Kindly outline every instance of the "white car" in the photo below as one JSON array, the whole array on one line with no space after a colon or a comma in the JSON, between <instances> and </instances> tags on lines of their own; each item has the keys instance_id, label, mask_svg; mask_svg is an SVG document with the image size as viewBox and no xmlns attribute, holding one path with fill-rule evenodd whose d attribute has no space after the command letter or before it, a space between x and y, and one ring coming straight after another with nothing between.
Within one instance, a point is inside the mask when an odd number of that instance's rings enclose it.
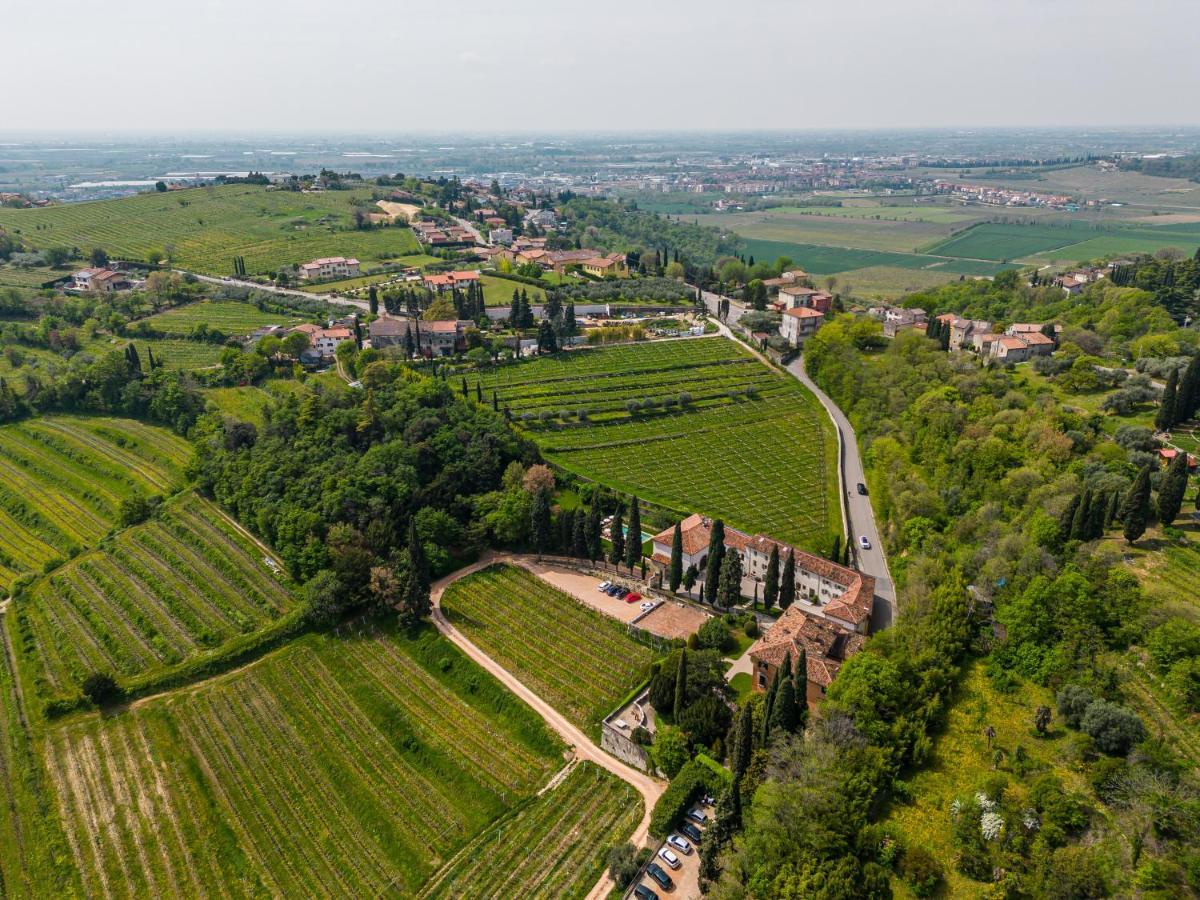
<instances>
[{"instance_id":1,"label":"white car","mask_svg":"<svg viewBox=\"0 0 1200 900\"><path fill-rule=\"evenodd\" d=\"M611 582L607 581L599 583L598 590L602 592L607 590L611 586Z\"/></svg>"},{"instance_id":2,"label":"white car","mask_svg":"<svg viewBox=\"0 0 1200 900\"><path fill-rule=\"evenodd\" d=\"M866 536L860 536L859 543L861 549L866 550L871 549L871 544Z\"/></svg>"},{"instance_id":3,"label":"white car","mask_svg":"<svg viewBox=\"0 0 1200 900\"><path fill-rule=\"evenodd\" d=\"M640 608L643 610L648 610L653 608L655 604L651 601L645 601L640 604Z\"/></svg>"},{"instance_id":4,"label":"white car","mask_svg":"<svg viewBox=\"0 0 1200 900\"><path fill-rule=\"evenodd\" d=\"M692 853L692 847L684 838L677 834L671 834L667 839L667 843L673 848L686 855Z\"/></svg>"},{"instance_id":5,"label":"white car","mask_svg":"<svg viewBox=\"0 0 1200 900\"><path fill-rule=\"evenodd\" d=\"M658 855L664 862L673 869L677 869L681 867L681 862L678 856L669 848L664 847L659 851Z\"/></svg>"}]
</instances>

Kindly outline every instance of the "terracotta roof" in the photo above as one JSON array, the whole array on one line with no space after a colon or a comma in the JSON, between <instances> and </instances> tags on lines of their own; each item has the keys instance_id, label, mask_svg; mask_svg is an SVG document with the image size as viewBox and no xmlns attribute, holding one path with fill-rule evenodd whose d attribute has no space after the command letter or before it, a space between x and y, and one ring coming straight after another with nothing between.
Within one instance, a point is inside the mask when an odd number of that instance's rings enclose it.
<instances>
[{"instance_id":1,"label":"terracotta roof","mask_svg":"<svg viewBox=\"0 0 1200 900\"><path fill-rule=\"evenodd\" d=\"M1028 343L1022 338L1009 336L1010 337L1001 337L997 342L1002 346L1008 349L1022 349L1027 347Z\"/></svg>"},{"instance_id":2,"label":"terracotta roof","mask_svg":"<svg viewBox=\"0 0 1200 900\"><path fill-rule=\"evenodd\" d=\"M793 605L786 610L764 636L754 643L748 651L752 660L778 667L788 658L795 664L802 646L806 651L807 677L809 681L824 686L830 684L843 662L861 650L865 642L865 636L847 630L830 621L807 613L798 605Z\"/></svg>"},{"instance_id":3,"label":"terracotta roof","mask_svg":"<svg viewBox=\"0 0 1200 900\"><path fill-rule=\"evenodd\" d=\"M804 307L785 310L783 315L788 315L797 318L820 318L824 316L820 311Z\"/></svg>"},{"instance_id":4,"label":"terracotta roof","mask_svg":"<svg viewBox=\"0 0 1200 900\"><path fill-rule=\"evenodd\" d=\"M786 285L779 288L779 293L795 296L807 296L819 293L818 290L806 287L798 286L788 286Z\"/></svg>"},{"instance_id":5,"label":"terracotta roof","mask_svg":"<svg viewBox=\"0 0 1200 900\"><path fill-rule=\"evenodd\" d=\"M1054 340L1039 332L1030 332L1022 334L1022 338L1027 344L1034 345L1054 345Z\"/></svg>"}]
</instances>

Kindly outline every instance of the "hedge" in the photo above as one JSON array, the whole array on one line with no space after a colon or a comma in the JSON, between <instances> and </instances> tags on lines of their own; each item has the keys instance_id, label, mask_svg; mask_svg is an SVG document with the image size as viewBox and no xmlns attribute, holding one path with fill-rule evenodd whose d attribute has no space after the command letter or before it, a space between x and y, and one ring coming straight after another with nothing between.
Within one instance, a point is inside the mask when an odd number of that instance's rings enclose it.
<instances>
[{"instance_id":1,"label":"hedge","mask_svg":"<svg viewBox=\"0 0 1200 900\"><path fill-rule=\"evenodd\" d=\"M716 761L703 754L699 754L683 767L656 803L652 813L649 828L651 835L662 839L677 826L690 806L702 793L706 792L715 796L728 788L731 778L729 772Z\"/></svg>"}]
</instances>

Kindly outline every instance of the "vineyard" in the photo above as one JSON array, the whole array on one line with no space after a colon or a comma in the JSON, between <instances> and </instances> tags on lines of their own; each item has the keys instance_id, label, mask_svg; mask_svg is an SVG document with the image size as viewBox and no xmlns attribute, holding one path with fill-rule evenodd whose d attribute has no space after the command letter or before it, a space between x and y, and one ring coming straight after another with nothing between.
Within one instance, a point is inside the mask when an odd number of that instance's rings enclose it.
<instances>
[{"instance_id":1,"label":"vineyard","mask_svg":"<svg viewBox=\"0 0 1200 900\"><path fill-rule=\"evenodd\" d=\"M421 898L551 898L584 896L600 876L606 849L627 839L642 815L641 799L632 787L590 762L584 762L574 768L562 783L538 797L513 817L488 829L479 839L467 847L421 892Z\"/></svg>"},{"instance_id":2,"label":"vineyard","mask_svg":"<svg viewBox=\"0 0 1200 900\"><path fill-rule=\"evenodd\" d=\"M652 652L629 637L624 625L585 606L520 567L496 565L455 582L446 591L441 603L450 622L542 699L589 733L598 732L600 721L647 676Z\"/></svg>"},{"instance_id":3,"label":"vineyard","mask_svg":"<svg viewBox=\"0 0 1200 900\"><path fill-rule=\"evenodd\" d=\"M350 896L411 895L484 828L529 797L556 766L560 748L534 714L430 629L412 637L360 626L364 633L305 637L252 666L173 699L143 704L115 717L88 716L68 722L48 736L44 753L73 858L88 896Z\"/></svg>"},{"instance_id":4,"label":"vineyard","mask_svg":"<svg viewBox=\"0 0 1200 900\"><path fill-rule=\"evenodd\" d=\"M227 335L242 335L266 325L294 325L304 321L302 317L261 311L255 306L246 302L213 300L192 303L172 308L143 320L148 327L160 332L181 335L189 334L196 326L203 324Z\"/></svg>"},{"instance_id":5,"label":"vineyard","mask_svg":"<svg viewBox=\"0 0 1200 900\"><path fill-rule=\"evenodd\" d=\"M124 531L40 581L13 606L36 691L46 697L71 697L88 672L107 671L127 680L177 664L278 619L296 606L290 591L265 564L264 555L216 506L190 493L148 522Z\"/></svg>"},{"instance_id":6,"label":"vineyard","mask_svg":"<svg viewBox=\"0 0 1200 900\"><path fill-rule=\"evenodd\" d=\"M180 485L183 466L191 452L188 444L168 432L130 420L55 416L0 427L0 587L8 588L19 575L39 571L78 554L108 533L115 521L120 501L134 494L167 494Z\"/></svg>"},{"instance_id":7,"label":"vineyard","mask_svg":"<svg viewBox=\"0 0 1200 900\"><path fill-rule=\"evenodd\" d=\"M839 518L835 471L836 443L829 423L814 397L796 381L773 372L732 341L719 338L650 343L584 351L502 367L481 379L486 401L495 392L498 404L537 442L552 461L574 473L684 513L703 512L750 532L759 532L818 551L826 550Z\"/></svg>"},{"instance_id":8,"label":"vineyard","mask_svg":"<svg viewBox=\"0 0 1200 900\"><path fill-rule=\"evenodd\" d=\"M244 256L247 273L256 274L328 255L355 256L365 263L419 252L419 247L409 228L388 228L365 231L353 230L354 202L370 199L370 190L299 193L248 185L227 185L164 193L151 192L114 200L67 204L27 210L0 209L0 225L36 249L76 246L85 252L101 246L114 257L146 261L152 252L166 253L174 265L210 274L231 274L233 256Z\"/></svg>"}]
</instances>

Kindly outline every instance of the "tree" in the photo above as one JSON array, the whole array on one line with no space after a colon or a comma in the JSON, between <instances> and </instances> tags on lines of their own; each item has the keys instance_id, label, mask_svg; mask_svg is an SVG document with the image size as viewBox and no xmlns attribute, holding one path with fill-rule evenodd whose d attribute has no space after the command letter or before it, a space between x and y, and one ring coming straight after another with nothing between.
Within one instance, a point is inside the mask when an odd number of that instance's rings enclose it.
<instances>
[{"instance_id":1,"label":"tree","mask_svg":"<svg viewBox=\"0 0 1200 900\"><path fill-rule=\"evenodd\" d=\"M803 729L808 719L808 687L807 664L807 649L801 645L793 677L794 677L796 692L796 714L798 731Z\"/></svg>"},{"instance_id":2,"label":"tree","mask_svg":"<svg viewBox=\"0 0 1200 900\"><path fill-rule=\"evenodd\" d=\"M1193 356L1189 363L1181 380L1175 408L1177 423L1188 420L1194 417L1200 407L1200 356Z\"/></svg>"},{"instance_id":3,"label":"tree","mask_svg":"<svg viewBox=\"0 0 1200 900\"><path fill-rule=\"evenodd\" d=\"M795 569L794 550L790 548L782 572L779 594L779 606L785 610L795 601Z\"/></svg>"},{"instance_id":4,"label":"tree","mask_svg":"<svg viewBox=\"0 0 1200 900\"><path fill-rule=\"evenodd\" d=\"M662 725L657 730L651 752L654 763L669 778L674 778L690 759L689 744L687 738L680 728Z\"/></svg>"},{"instance_id":5,"label":"tree","mask_svg":"<svg viewBox=\"0 0 1200 900\"><path fill-rule=\"evenodd\" d=\"M781 682L771 710L771 731L780 731L791 734L795 732L798 724L797 718L796 691L794 680L790 671L785 672L781 669L778 677Z\"/></svg>"},{"instance_id":6,"label":"tree","mask_svg":"<svg viewBox=\"0 0 1200 900\"><path fill-rule=\"evenodd\" d=\"M548 492L544 489L537 491L533 499L531 514L531 535L534 547L539 557L549 548L551 529L551 512Z\"/></svg>"},{"instance_id":7,"label":"tree","mask_svg":"<svg viewBox=\"0 0 1200 900\"><path fill-rule=\"evenodd\" d=\"M631 573L642 558L641 528L640 521L640 502L637 496L632 496L630 503L630 513L626 544L626 552L625 561L629 568Z\"/></svg>"},{"instance_id":8,"label":"tree","mask_svg":"<svg viewBox=\"0 0 1200 900\"><path fill-rule=\"evenodd\" d=\"M93 267L100 268L106 268L109 262L109 255L102 247L96 247L91 251L90 258L90 262Z\"/></svg>"},{"instance_id":9,"label":"tree","mask_svg":"<svg viewBox=\"0 0 1200 900\"><path fill-rule=\"evenodd\" d=\"M1157 499L1157 513L1160 524L1165 527L1171 525L1180 512L1188 484L1187 453L1183 451L1178 451L1169 466L1159 488Z\"/></svg>"},{"instance_id":10,"label":"tree","mask_svg":"<svg viewBox=\"0 0 1200 900\"><path fill-rule=\"evenodd\" d=\"M408 558L407 577L401 601L401 620L409 627L415 626L421 619L428 615L431 609L430 591L431 585L428 561L417 531L415 516L409 523L407 554Z\"/></svg>"},{"instance_id":11,"label":"tree","mask_svg":"<svg viewBox=\"0 0 1200 900\"><path fill-rule=\"evenodd\" d=\"M586 521L587 537L587 556L592 563L602 558L601 511L598 498L593 498Z\"/></svg>"},{"instance_id":12,"label":"tree","mask_svg":"<svg viewBox=\"0 0 1200 900\"><path fill-rule=\"evenodd\" d=\"M539 354L552 354L558 352L557 340L552 323L547 319L542 319L539 326L537 341Z\"/></svg>"},{"instance_id":13,"label":"tree","mask_svg":"<svg viewBox=\"0 0 1200 900\"><path fill-rule=\"evenodd\" d=\"M1126 495L1123 511L1123 536L1130 545L1137 541L1145 532L1149 516L1151 491L1150 482L1150 465L1146 465L1140 472Z\"/></svg>"},{"instance_id":14,"label":"tree","mask_svg":"<svg viewBox=\"0 0 1200 900\"><path fill-rule=\"evenodd\" d=\"M682 560L682 541L681 522L676 522L673 532L670 560L668 574L668 581L670 589L673 593L677 591L683 579Z\"/></svg>"},{"instance_id":15,"label":"tree","mask_svg":"<svg viewBox=\"0 0 1200 900\"><path fill-rule=\"evenodd\" d=\"M1081 498L1079 494L1075 494L1069 500L1059 517L1058 522L1058 531L1060 538L1064 542L1071 539L1074 525L1075 517L1079 509L1081 502Z\"/></svg>"},{"instance_id":16,"label":"tree","mask_svg":"<svg viewBox=\"0 0 1200 900\"><path fill-rule=\"evenodd\" d=\"M1052 709L1048 706L1043 705L1038 707L1035 713L1035 727L1039 734L1046 735L1052 719Z\"/></svg>"},{"instance_id":17,"label":"tree","mask_svg":"<svg viewBox=\"0 0 1200 900\"><path fill-rule=\"evenodd\" d=\"M687 660L688 652L685 647L680 653L675 682L672 719L678 723L686 705L687 687Z\"/></svg>"},{"instance_id":18,"label":"tree","mask_svg":"<svg viewBox=\"0 0 1200 900\"><path fill-rule=\"evenodd\" d=\"M1137 715L1124 707L1102 700L1096 700L1087 707L1080 723L1080 729L1094 739L1097 748L1106 753L1114 755L1124 755L1133 747L1145 739L1145 728Z\"/></svg>"},{"instance_id":19,"label":"tree","mask_svg":"<svg viewBox=\"0 0 1200 900\"><path fill-rule=\"evenodd\" d=\"M369 293L368 297L369 303L369 312L373 315L377 315L379 307L377 287L372 283L369 287Z\"/></svg>"},{"instance_id":20,"label":"tree","mask_svg":"<svg viewBox=\"0 0 1200 900\"><path fill-rule=\"evenodd\" d=\"M719 579L717 598L718 605L727 609L738 605L741 601L741 585L743 573L740 553L734 551L726 554L722 564Z\"/></svg>"},{"instance_id":21,"label":"tree","mask_svg":"<svg viewBox=\"0 0 1200 900\"><path fill-rule=\"evenodd\" d=\"M624 888L629 885L640 869L637 860L637 849L630 841L613 846L609 851L607 858L607 866L610 878L618 888Z\"/></svg>"},{"instance_id":22,"label":"tree","mask_svg":"<svg viewBox=\"0 0 1200 900\"><path fill-rule=\"evenodd\" d=\"M622 509L619 504L613 517L610 529L610 537L611 549L609 559L613 564L618 566L624 561L625 551L625 540Z\"/></svg>"},{"instance_id":23,"label":"tree","mask_svg":"<svg viewBox=\"0 0 1200 900\"><path fill-rule=\"evenodd\" d=\"M587 529L587 515L581 510L574 515L574 529L572 545L573 555L580 559L585 559L588 555L589 545Z\"/></svg>"},{"instance_id":24,"label":"tree","mask_svg":"<svg viewBox=\"0 0 1200 900\"><path fill-rule=\"evenodd\" d=\"M1164 391L1155 420L1155 429L1160 432L1168 432L1176 422L1176 406L1178 390L1178 369L1172 369L1169 373Z\"/></svg>"},{"instance_id":25,"label":"tree","mask_svg":"<svg viewBox=\"0 0 1200 900\"><path fill-rule=\"evenodd\" d=\"M1074 540L1086 540L1088 527L1090 507L1092 500L1092 493L1090 488L1085 488L1076 507L1070 528L1069 537Z\"/></svg>"},{"instance_id":26,"label":"tree","mask_svg":"<svg viewBox=\"0 0 1200 900\"><path fill-rule=\"evenodd\" d=\"M691 591L697 580L699 575L698 569L694 564L690 564L684 573L683 581L683 585L690 598Z\"/></svg>"},{"instance_id":27,"label":"tree","mask_svg":"<svg viewBox=\"0 0 1200 900\"><path fill-rule=\"evenodd\" d=\"M773 544L765 573L764 598L764 608L768 611L779 601L780 582L778 546Z\"/></svg>"},{"instance_id":28,"label":"tree","mask_svg":"<svg viewBox=\"0 0 1200 900\"><path fill-rule=\"evenodd\" d=\"M740 783L748 768L753 751L753 718L752 705L747 702L742 705L738 718L733 745L730 750L733 789L738 792Z\"/></svg>"},{"instance_id":29,"label":"tree","mask_svg":"<svg viewBox=\"0 0 1200 900\"><path fill-rule=\"evenodd\" d=\"M713 521L711 527L705 576L705 599L710 603L716 605L718 585L725 550L724 541L724 525L722 520L718 519Z\"/></svg>"},{"instance_id":30,"label":"tree","mask_svg":"<svg viewBox=\"0 0 1200 900\"><path fill-rule=\"evenodd\" d=\"M81 689L86 698L96 706L101 706L119 699L123 693L114 676L110 672L91 672L84 678L81 685Z\"/></svg>"},{"instance_id":31,"label":"tree","mask_svg":"<svg viewBox=\"0 0 1200 900\"><path fill-rule=\"evenodd\" d=\"M305 610L305 616L308 621L320 627L334 624L343 614L348 604L348 593L339 578L332 570L322 569L306 582L301 590L301 595Z\"/></svg>"}]
</instances>

